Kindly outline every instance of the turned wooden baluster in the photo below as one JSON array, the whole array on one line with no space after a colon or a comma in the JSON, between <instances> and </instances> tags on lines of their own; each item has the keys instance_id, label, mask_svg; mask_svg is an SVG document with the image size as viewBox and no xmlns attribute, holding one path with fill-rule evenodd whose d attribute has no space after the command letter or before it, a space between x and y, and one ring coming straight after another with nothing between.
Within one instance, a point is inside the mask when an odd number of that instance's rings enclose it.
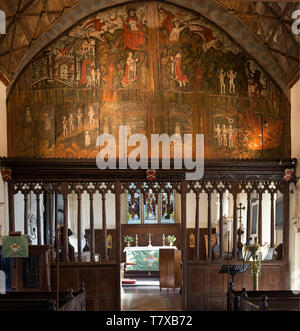
<instances>
[{"instance_id":1,"label":"turned wooden baluster","mask_svg":"<svg viewBox=\"0 0 300 331\"><path fill-rule=\"evenodd\" d=\"M121 201L121 183L120 181L116 181L115 184L115 203L116 223L116 263L121 263L121 250L122 246L121 231L121 211L120 207Z\"/></svg>"},{"instance_id":2,"label":"turned wooden baluster","mask_svg":"<svg viewBox=\"0 0 300 331\"><path fill-rule=\"evenodd\" d=\"M115 197L115 206L116 228L116 241L115 239L116 247L116 266L118 271L117 274L117 283L120 284L121 280L120 270L121 264L121 259L122 255L121 250L122 246L121 241L121 182L116 180L115 185L115 191L114 189ZM121 286L119 285L116 290L116 295L118 299L117 304L117 310L121 310Z\"/></svg>"},{"instance_id":3,"label":"turned wooden baluster","mask_svg":"<svg viewBox=\"0 0 300 331\"><path fill-rule=\"evenodd\" d=\"M219 194L220 203L219 210L220 219L219 220L219 231L220 253L220 257L222 260L224 253L224 242L223 225L223 191L220 191Z\"/></svg>"},{"instance_id":4,"label":"turned wooden baluster","mask_svg":"<svg viewBox=\"0 0 300 331\"><path fill-rule=\"evenodd\" d=\"M41 226L40 209L40 194L39 190L36 194L36 214L37 232L37 239L38 245L41 245Z\"/></svg>"},{"instance_id":5,"label":"turned wooden baluster","mask_svg":"<svg viewBox=\"0 0 300 331\"><path fill-rule=\"evenodd\" d=\"M28 192L24 193L24 234L27 235L28 235L28 193L26 193Z\"/></svg>"},{"instance_id":6,"label":"turned wooden baluster","mask_svg":"<svg viewBox=\"0 0 300 331\"><path fill-rule=\"evenodd\" d=\"M51 191L48 195L49 199L49 232L50 238L49 243L51 247L50 256L52 260L54 253L54 248L53 231L53 194Z\"/></svg>"},{"instance_id":7,"label":"turned wooden baluster","mask_svg":"<svg viewBox=\"0 0 300 331\"><path fill-rule=\"evenodd\" d=\"M259 202L258 219L258 241L261 246L262 244L262 204L263 192L261 191L259 191Z\"/></svg>"},{"instance_id":8,"label":"turned wooden baluster","mask_svg":"<svg viewBox=\"0 0 300 331\"><path fill-rule=\"evenodd\" d=\"M212 258L212 244L211 246L212 232L211 215L211 193L210 190L207 194L208 204L208 260L211 260Z\"/></svg>"},{"instance_id":9,"label":"turned wooden baluster","mask_svg":"<svg viewBox=\"0 0 300 331\"><path fill-rule=\"evenodd\" d=\"M248 191L247 194L247 224L246 237L246 241L250 238L251 234L251 192Z\"/></svg>"},{"instance_id":10,"label":"turned wooden baluster","mask_svg":"<svg viewBox=\"0 0 300 331\"><path fill-rule=\"evenodd\" d=\"M106 214L106 193L104 192L102 192L102 225L104 236L104 240L103 244L104 246L104 254L107 258L108 255L107 240L107 231Z\"/></svg>"},{"instance_id":11,"label":"turned wooden baluster","mask_svg":"<svg viewBox=\"0 0 300 331\"><path fill-rule=\"evenodd\" d=\"M93 199L94 194L94 190L92 190L89 192L90 202L90 246L91 250L90 255L90 260L94 262L95 260L95 237L94 218L94 208L93 204L94 198Z\"/></svg>"},{"instance_id":12,"label":"turned wooden baluster","mask_svg":"<svg viewBox=\"0 0 300 331\"><path fill-rule=\"evenodd\" d=\"M187 187L187 183L186 181L182 181L181 184L181 191L180 189L181 197L181 222L182 242L182 260L185 261L186 261L187 257L187 241L186 222L186 203Z\"/></svg>"},{"instance_id":13,"label":"turned wooden baluster","mask_svg":"<svg viewBox=\"0 0 300 331\"><path fill-rule=\"evenodd\" d=\"M82 227L81 212L82 194L81 192L77 192L78 209L77 218L77 237L78 255L78 261L81 262L82 260L82 239L81 241L82 233Z\"/></svg>"},{"instance_id":14,"label":"turned wooden baluster","mask_svg":"<svg viewBox=\"0 0 300 331\"><path fill-rule=\"evenodd\" d=\"M63 204L64 205L63 228L63 258L64 262L69 262L69 256L68 237L68 184L64 182L65 183L62 183Z\"/></svg>"},{"instance_id":15,"label":"turned wooden baluster","mask_svg":"<svg viewBox=\"0 0 300 331\"><path fill-rule=\"evenodd\" d=\"M271 236L270 245L273 249L274 245L274 231L275 225L274 208L274 193L273 191L270 193L271 197L271 220L270 224L271 228L270 234Z\"/></svg>"},{"instance_id":16,"label":"turned wooden baluster","mask_svg":"<svg viewBox=\"0 0 300 331\"><path fill-rule=\"evenodd\" d=\"M58 240L59 240L57 236L58 222L58 194L59 193L55 192L55 234L56 246L59 247L60 243L60 241L58 244ZM56 256L56 261L58 261L59 256ZM58 249L57 252L58 254Z\"/></svg>"},{"instance_id":17,"label":"turned wooden baluster","mask_svg":"<svg viewBox=\"0 0 300 331\"><path fill-rule=\"evenodd\" d=\"M194 258L197 262L200 258L199 259L200 242L200 232L199 215L199 204L200 196L199 192L196 192L196 205L195 222L195 245Z\"/></svg>"},{"instance_id":18,"label":"turned wooden baluster","mask_svg":"<svg viewBox=\"0 0 300 331\"><path fill-rule=\"evenodd\" d=\"M233 258L236 258L237 254L237 195L234 191L233 196L233 250L232 254Z\"/></svg>"}]
</instances>

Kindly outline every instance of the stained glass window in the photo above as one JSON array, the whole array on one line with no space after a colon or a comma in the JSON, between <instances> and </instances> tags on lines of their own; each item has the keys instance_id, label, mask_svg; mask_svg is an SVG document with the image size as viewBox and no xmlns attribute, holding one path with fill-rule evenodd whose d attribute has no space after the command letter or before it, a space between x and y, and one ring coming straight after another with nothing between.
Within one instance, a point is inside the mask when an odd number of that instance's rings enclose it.
<instances>
[{"instance_id":1,"label":"stained glass window","mask_svg":"<svg viewBox=\"0 0 300 331\"><path fill-rule=\"evenodd\" d=\"M145 224L149 224L158 223L158 216L157 209L158 209L156 196L155 195L152 191L151 188L148 193L145 194L144 201L144 222Z\"/></svg>"},{"instance_id":2,"label":"stained glass window","mask_svg":"<svg viewBox=\"0 0 300 331\"><path fill-rule=\"evenodd\" d=\"M161 196L161 223L174 223L175 218L174 211L174 193L168 195L167 193L162 193Z\"/></svg>"},{"instance_id":3,"label":"stained glass window","mask_svg":"<svg viewBox=\"0 0 300 331\"><path fill-rule=\"evenodd\" d=\"M141 222L141 214L140 210L141 205L140 198L140 193L135 193L133 194L127 193L127 209L128 213L127 218L127 223L130 224L140 224Z\"/></svg>"},{"instance_id":4,"label":"stained glass window","mask_svg":"<svg viewBox=\"0 0 300 331\"><path fill-rule=\"evenodd\" d=\"M168 193L162 193L156 194L150 189L144 193L142 200L142 194L139 192L127 192L127 224L142 224L175 223L175 211L174 192Z\"/></svg>"}]
</instances>

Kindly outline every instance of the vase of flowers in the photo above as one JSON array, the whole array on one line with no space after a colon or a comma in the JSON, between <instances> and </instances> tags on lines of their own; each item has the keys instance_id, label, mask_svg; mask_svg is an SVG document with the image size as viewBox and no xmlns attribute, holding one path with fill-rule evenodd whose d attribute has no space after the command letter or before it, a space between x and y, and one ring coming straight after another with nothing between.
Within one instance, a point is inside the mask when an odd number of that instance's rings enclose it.
<instances>
[{"instance_id":1,"label":"vase of flowers","mask_svg":"<svg viewBox=\"0 0 300 331\"><path fill-rule=\"evenodd\" d=\"M173 245L176 240L176 239L175 235L168 235L167 238L167 240L169 244L169 246L173 246Z\"/></svg>"},{"instance_id":2,"label":"vase of flowers","mask_svg":"<svg viewBox=\"0 0 300 331\"><path fill-rule=\"evenodd\" d=\"M130 247L130 243L133 242L133 238L129 235L126 235L124 238L124 242L126 243L128 247Z\"/></svg>"}]
</instances>

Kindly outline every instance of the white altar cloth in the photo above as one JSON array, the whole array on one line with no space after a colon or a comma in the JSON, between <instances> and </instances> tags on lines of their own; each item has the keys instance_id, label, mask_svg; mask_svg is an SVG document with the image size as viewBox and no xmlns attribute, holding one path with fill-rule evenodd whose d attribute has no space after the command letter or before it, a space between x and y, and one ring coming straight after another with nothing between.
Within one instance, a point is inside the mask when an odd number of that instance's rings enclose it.
<instances>
[{"instance_id":1,"label":"white altar cloth","mask_svg":"<svg viewBox=\"0 0 300 331\"><path fill-rule=\"evenodd\" d=\"M123 251L124 252L142 251L158 251L160 249L177 249L177 247L175 246L141 246L135 247L137 246L133 246L131 247L125 247Z\"/></svg>"}]
</instances>

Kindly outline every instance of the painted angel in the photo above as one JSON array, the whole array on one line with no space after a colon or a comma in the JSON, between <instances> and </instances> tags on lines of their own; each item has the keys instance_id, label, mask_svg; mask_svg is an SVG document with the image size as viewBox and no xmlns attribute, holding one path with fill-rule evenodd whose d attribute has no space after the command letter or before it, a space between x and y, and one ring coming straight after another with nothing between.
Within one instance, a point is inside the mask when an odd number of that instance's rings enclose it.
<instances>
[{"instance_id":1,"label":"painted angel","mask_svg":"<svg viewBox=\"0 0 300 331\"><path fill-rule=\"evenodd\" d=\"M166 16L164 20L161 24L161 27L163 27L167 29L170 35L170 41L173 42L177 42L179 39L180 34L183 29L187 26L185 22L182 26L182 24L180 24L179 20L175 18L175 17L172 13L168 11L163 8L161 8L161 12L163 12Z\"/></svg>"}]
</instances>

